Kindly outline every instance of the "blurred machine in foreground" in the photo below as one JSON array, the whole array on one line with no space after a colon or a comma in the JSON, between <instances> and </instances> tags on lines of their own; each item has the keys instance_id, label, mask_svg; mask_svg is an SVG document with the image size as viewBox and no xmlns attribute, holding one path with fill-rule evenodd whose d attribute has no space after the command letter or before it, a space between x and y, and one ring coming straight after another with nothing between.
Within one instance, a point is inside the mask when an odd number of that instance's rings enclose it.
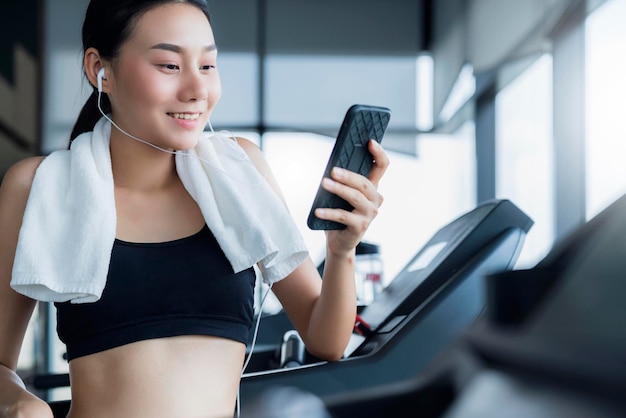
<instances>
[{"instance_id":1,"label":"blurred machine in foreground","mask_svg":"<svg viewBox=\"0 0 626 418\"><path fill-rule=\"evenodd\" d=\"M325 399L327 410L334 417L418 416L423 417L463 418L467 417L498 418L528 417L539 418L609 418L626 416L626 261L626 194L555 246L545 258L531 269L498 273L486 276L487 304L486 313L430 364L427 369L411 378L378 387Z\"/></svg>"}]
</instances>

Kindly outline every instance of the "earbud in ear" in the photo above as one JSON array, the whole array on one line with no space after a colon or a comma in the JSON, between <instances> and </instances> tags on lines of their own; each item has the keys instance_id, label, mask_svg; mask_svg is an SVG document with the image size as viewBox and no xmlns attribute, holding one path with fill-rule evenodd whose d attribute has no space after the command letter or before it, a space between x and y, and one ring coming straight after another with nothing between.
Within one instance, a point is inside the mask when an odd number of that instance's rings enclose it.
<instances>
[{"instance_id":1,"label":"earbud in ear","mask_svg":"<svg viewBox=\"0 0 626 418\"><path fill-rule=\"evenodd\" d=\"M106 79L105 74L105 69L103 66L99 71L97 75L97 84L98 92L102 92L102 79Z\"/></svg>"}]
</instances>

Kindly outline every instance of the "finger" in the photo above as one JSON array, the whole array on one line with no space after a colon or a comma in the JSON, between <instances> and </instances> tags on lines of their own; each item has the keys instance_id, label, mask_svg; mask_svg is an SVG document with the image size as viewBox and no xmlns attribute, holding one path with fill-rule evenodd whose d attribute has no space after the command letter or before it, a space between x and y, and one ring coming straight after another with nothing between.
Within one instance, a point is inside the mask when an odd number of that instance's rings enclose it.
<instances>
[{"instance_id":1,"label":"finger","mask_svg":"<svg viewBox=\"0 0 626 418\"><path fill-rule=\"evenodd\" d=\"M376 186L389 166L389 159L387 155L382 146L376 141L372 139L369 141L368 148L372 155L374 159L374 163L368 177L371 182Z\"/></svg>"},{"instance_id":2,"label":"finger","mask_svg":"<svg viewBox=\"0 0 626 418\"><path fill-rule=\"evenodd\" d=\"M347 211L343 209L318 208L315 212L315 216L321 219L337 222L341 224L346 225L347 229L356 230L358 234L364 232L369 226L373 218L370 218L354 212Z\"/></svg>"},{"instance_id":3,"label":"finger","mask_svg":"<svg viewBox=\"0 0 626 418\"><path fill-rule=\"evenodd\" d=\"M322 183L323 188L347 201L352 206L356 212L372 218L376 216L379 207L382 205L383 197L371 183L371 182L364 177L360 175L343 170L346 172L340 176L341 181L352 182L352 184L344 184L329 178L325 178Z\"/></svg>"},{"instance_id":4,"label":"finger","mask_svg":"<svg viewBox=\"0 0 626 418\"><path fill-rule=\"evenodd\" d=\"M379 201L379 194L375 185L367 178L357 173L351 172L351 171L335 167L331 173L332 179L336 181L336 185L329 183L328 185L332 187L336 187L336 191L331 189L331 191L343 198L355 207L358 206L364 195L367 200L378 203Z\"/></svg>"}]
</instances>

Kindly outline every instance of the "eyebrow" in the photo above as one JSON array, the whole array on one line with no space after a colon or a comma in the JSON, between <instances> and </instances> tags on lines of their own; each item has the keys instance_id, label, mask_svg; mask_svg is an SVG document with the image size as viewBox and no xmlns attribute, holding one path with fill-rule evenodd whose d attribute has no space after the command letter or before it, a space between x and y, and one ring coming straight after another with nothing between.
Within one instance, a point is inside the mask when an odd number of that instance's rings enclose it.
<instances>
[{"instance_id":1,"label":"eyebrow","mask_svg":"<svg viewBox=\"0 0 626 418\"><path fill-rule=\"evenodd\" d=\"M180 47L180 46L168 43L160 43L151 47L150 49L157 49L169 51L177 53L181 53L182 52L184 48ZM215 43L213 43L209 45L204 47L204 51L207 52L213 51L217 50L217 47Z\"/></svg>"}]
</instances>

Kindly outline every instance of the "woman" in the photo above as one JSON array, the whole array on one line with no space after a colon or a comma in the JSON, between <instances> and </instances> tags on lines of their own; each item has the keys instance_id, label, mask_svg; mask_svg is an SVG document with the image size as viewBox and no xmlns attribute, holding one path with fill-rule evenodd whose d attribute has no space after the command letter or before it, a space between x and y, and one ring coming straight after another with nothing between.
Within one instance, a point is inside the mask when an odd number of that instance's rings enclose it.
<instances>
[{"instance_id":1,"label":"woman","mask_svg":"<svg viewBox=\"0 0 626 418\"><path fill-rule=\"evenodd\" d=\"M233 416L246 348L242 330L248 331L252 322L254 277L252 267L234 272L207 225L210 215L191 194L179 171L180 151L194 149L222 92L216 64L217 53L206 3L200 0L126 1L91 0L83 26L84 71L95 90L77 120L71 139L94 135L98 124L107 123L100 113L105 113L113 122L108 140L114 199L114 233L106 288L98 300L81 304L57 298L59 334L68 345L72 403L69 417L222 417ZM352 203L354 211L320 210L316 216L348 225L344 230L329 231L323 281L308 255L273 282L272 288L312 355L331 361L340 359L352 332L356 310L353 268L355 249L384 199L375 189L388 164L388 157L374 140L368 146L376 161L369 178L345 171L335 171L323 186ZM34 198L37 169L48 159L33 157L17 163L6 173L0 192L0 310L0 417L52 417L48 405L28 392L15 372L22 340L37 300L14 291L12 279L19 254L20 230L25 228L29 197ZM203 301L193 297L193 288L207 293L201 311L214 309L231 319L217 325L201 315L189 323L178 314L167 320L143 305L155 304L166 310L182 299L184 308ZM236 138L239 146L282 204L279 188L258 146L242 138ZM175 299L161 282L196 279ZM123 336L114 329L117 316L142 319ZM225 285L207 289L208 282L203 275ZM150 331L145 316L160 316ZM85 336L95 328L102 328L102 334ZM235 185L241 179L230 174Z\"/></svg>"}]
</instances>

